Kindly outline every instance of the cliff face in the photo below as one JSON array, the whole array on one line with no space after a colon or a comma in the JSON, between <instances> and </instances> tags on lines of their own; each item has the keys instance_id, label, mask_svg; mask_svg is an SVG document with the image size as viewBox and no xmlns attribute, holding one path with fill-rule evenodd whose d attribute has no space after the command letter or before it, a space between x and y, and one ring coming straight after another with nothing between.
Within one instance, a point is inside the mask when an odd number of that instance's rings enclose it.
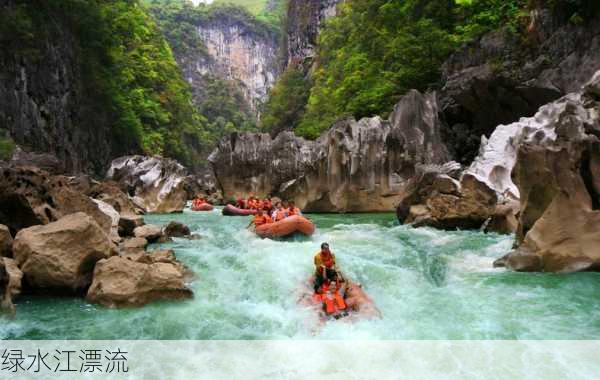
<instances>
[{"instance_id":1,"label":"cliff face","mask_svg":"<svg viewBox=\"0 0 600 380\"><path fill-rule=\"evenodd\" d=\"M13 35L13 46L8 43L0 44L3 51L0 58L0 129L6 129L17 144L28 150L34 150L55 154L64 165L65 169L72 172L87 171L100 172L105 164L109 161L114 144L111 137L107 111L94 102L98 95L94 93L94 89L84 81L82 62L77 49L77 37L59 20L52 24L37 26L45 31L37 35L43 39L35 41L35 46L23 46ZM0 6L0 12L10 15L16 7L11 1Z\"/></svg>"},{"instance_id":2,"label":"cliff face","mask_svg":"<svg viewBox=\"0 0 600 380\"><path fill-rule=\"evenodd\" d=\"M201 22L196 25L198 35L206 47L206 52L192 57L184 56L180 54L176 57L182 68L185 77L192 87L196 103L200 103L204 98L204 85L206 81L206 75L233 81L237 83L250 109L254 114L258 116L260 106L266 99L268 91L274 84L279 74L278 56L279 51L277 34L271 30L262 29L233 17L228 17L225 13Z\"/></svg>"},{"instance_id":3,"label":"cliff face","mask_svg":"<svg viewBox=\"0 0 600 380\"><path fill-rule=\"evenodd\" d=\"M337 4L341 2L340 0L290 0L288 4L286 28L287 40L286 45L287 60L287 65L302 63L307 59L313 58L315 54L318 35L323 23L327 18L335 16Z\"/></svg>"},{"instance_id":4,"label":"cliff face","mask_svg":"<svg viewBox=\"0 0 600 380\"><path fill-rule=\"evenodd\" d=\"M352 119L339 121L316 141L308 141L295 136L292 132L283 132L273 139L267 134L234 134L221 142L209 158L226 200L253 193L258 196L272 195L296 201L299 206L307 211L322 212L338 211L347 212L390 211L398 201L406 181L413 176L417 165L440 164L449 160L449 156L440 136L437 104L435 94L422 95L416 91L412 91L401 99L388 121L377 117L356 121Z\"/></svg>"},{"instance_id":5,"label":"cliff face","mask_svg":"<svg viewBox=\"0 0 600 380\"><path fill-rule=\"evenodd\" d=\"M456 160L468 165L477 154L481 135L489 136L498 125L515 122L521 117L532 116L539 107L581 87L600 66L600 18L594 17L577 25L568 21L558 12L541 7L530 12L531 22L524 36L512 34L505 30L493 31L453 54L444 64L442 79L445 85L440 92L441 104L448 126L442 133Z\"/></svg>"}]
</instances>

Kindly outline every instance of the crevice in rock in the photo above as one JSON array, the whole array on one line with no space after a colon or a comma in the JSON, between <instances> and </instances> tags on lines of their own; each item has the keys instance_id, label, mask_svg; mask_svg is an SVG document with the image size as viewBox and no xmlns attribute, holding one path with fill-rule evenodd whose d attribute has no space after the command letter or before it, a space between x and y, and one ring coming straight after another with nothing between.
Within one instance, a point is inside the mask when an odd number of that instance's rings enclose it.
<instances>
[{"instance_id":1,"label":"crevice in rock","mask_svg":"<svg viewBox=\"0 0 600 380\"><path fill-rule=\"evenodd\" d=\"M580 169L580 174L582 178L585 185L587 191L590 196L592 204L592 210L600 210L600 194L596 190L594 186L592 170L591 169L591 156L589 150L585 150L582 154L581 164Z\"/></svg>"}]
</instances>

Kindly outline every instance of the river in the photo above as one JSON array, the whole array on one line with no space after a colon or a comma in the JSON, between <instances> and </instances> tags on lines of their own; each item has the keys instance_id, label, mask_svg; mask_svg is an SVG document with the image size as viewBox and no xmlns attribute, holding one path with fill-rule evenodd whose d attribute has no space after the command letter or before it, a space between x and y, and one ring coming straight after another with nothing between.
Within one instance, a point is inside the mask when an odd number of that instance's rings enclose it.
<instances>
[{"instance_id":1,"label":"river","mask_svg":"<svg viewBox=\"0 0 600 380\"><path fill-rule=\"evenodd\" d=\"M492 261L511 249L512 237L474 232L446 232L427 228L419 229L398 225L393 214L309 215L317 224L315 236L287 241L261 240L243 228L250 222L247 217L224 217L216 210L210 213L187 212L177 215L147 215L146 223L165 224L171 220L181 221L203 237L199 240L178 239L163 246L174 249L178 258L193 270L196 276L192 285L195 297L190 301L160 302L137 309L113 310L90 304L81 299L63 298L21 297L17 303L17 317L0 324L0 338L8 339L294 339L600 339L600 273L581 273L568 275L515 273L492 267ZM342 268L349 277L361 283L383 314L383 319L353 323L334 321L321 325L313 310L297 304L298 289L311 273L313 256L322 241L329 242Z\"/></svg>"}]
</instances>

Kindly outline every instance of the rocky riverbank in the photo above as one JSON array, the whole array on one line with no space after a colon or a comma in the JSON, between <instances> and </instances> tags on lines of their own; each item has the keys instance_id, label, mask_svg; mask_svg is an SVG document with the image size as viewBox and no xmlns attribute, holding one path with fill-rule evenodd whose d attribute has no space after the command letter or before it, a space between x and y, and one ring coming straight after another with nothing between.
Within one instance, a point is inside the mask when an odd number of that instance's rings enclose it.
<instances>
[{"instance_id":1,"label":"rocky riverbank","mask_svg":"<svg viewBox=\"0 0 600 380\"><path fill-rule=\"evenodd\" d=\"M187 285L193 274L176 259L173 251L147 251L148 244L168 241L172 238L194 238L186 226L174 222L164 227L145 224L141 214L158 209L181 211L187 200L187 191L183 186L183 177L176 176L182 171L168 171L175 164L167 159L137 157L140 167L148 169L140 171L142 179L131 176L123 176L142 187L133 197L121 190L122 183L109 180L100 183L86 176L72 177L56 175L32 166L3 165L0 169L3 175L0 182L0 300L3 310L14 313L13 299L21 294L56 295L86 297L89 301L111 307L139 306L161 299L182 299L194 296ZM156 192L144 192L145 186L158 187Z\"/></svg>"}]
</instances>

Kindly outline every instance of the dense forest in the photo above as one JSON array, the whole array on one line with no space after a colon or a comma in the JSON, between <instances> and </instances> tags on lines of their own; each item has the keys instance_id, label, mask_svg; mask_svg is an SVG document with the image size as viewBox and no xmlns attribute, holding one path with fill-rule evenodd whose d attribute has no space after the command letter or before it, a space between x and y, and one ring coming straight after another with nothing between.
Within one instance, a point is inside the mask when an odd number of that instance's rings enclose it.
<instances>
[{"instance_id":1,"label":"dense forest","mask_svg":"<svg viewBox=\"0 0 600 380\"><path fill-rule=\"evenodd\" d=\"M111 128L116 140L123 146L149 154L161 154L177 158L185 163L190 163L201 149L211 143L211 136L206 127L206 120L192 107L190 93L187 85L183 80L170 48L154 20L136 0L89 1L79 0L58 0L49 2L22 2L10 12L4 13L0 22L1 48L17 52L23 59L36 60L50 28L57 23L67 25L77 39L75 43L82 59L81 66L87 87L94 89L96 102L111 114Z\"/></svg>"},{"instance_id":2,"label":"dense forest","mask_svg":"<svg viewBox=\"0 0 600 380\"><path fill-rule=\"evenodd\" d=\"M198 25L217 20L227 20L231 23L243 25L245 29L257 35L272 34L279 34L281 7L284 2L279 2L280 7L268 11L263 3L235 4L228 2L217 2L209 6L202 4L196 6L185 0L146 0L146 4L150 12L155 18L173 50L175 57L182 61L191 57L203 57L207 60L211 59L206 47L197 31ZM226 80L208 72L202 78L203 97L196 100L197 111L207 119L207 126L213 138L218 139L233 131L255 131L257 120L249 108L240 90L240 85L231 80ZM248 9L257 11L255 16Z\"/></svg>"},{"instance_id":3,"label":"dense forest","mask_svg":"<svg viewBox=\"0 0 600 380\"><path fill-rule=\"evenodd\" d=\"M517 39L527 24L528 10L535 5L533 0L464 0L460 1L406 0L349 0L338 5L338 16L328 20L319 38L315 69L308 76L297 67L288 67L265 107L262 129L271 132L292 128L301 136L315 138L338 118L346 116L362 117L376 115L387 115L401 96L411 88L423 90L440 87L441 65L453 51L489 31L503 27ZM570 23L582 22L599 5L590 0L551 0L551 6L569 15Z\"/></svg>"},{"instance_id":4,"label":"dense forest","mask_svg":"<svg viewBox=\"0 0 600 380\"><path fill-rule=\"evenodd\" d=\"M208 54L194 26L199 22L222 17L233 18L257 33L277 33L285 40L285 1L219 1L210 6L194 6L187 0L56 0L49 2L14 1L16 5L0 15L0 48L14 53L17 58L31 61L40 60L51 29L65 24L76 39L74 43L81 59L80 67L95 107L109 114L108 122L112 135L119 145L115 152L136 152L169 156L191 166L204 158L219 139L231 131L257 131L257 121L246 106L237 84L206 74L204 83L205 97L194 106L191 92L174 57L187 54ZM260 129L272 133L292 128L301 136L315 138L338 118L350 115L357 118L375 115L387 115L400 97L411 88L422 90L440 88L441 65L453 51L489 31L503 27L518 38L527 24L528 12L538 0L348 0L338 4L338 16L328 20L320 34L315 60L308 71L302 66L289 65L278 80L262 110ZM560 8L572 23L581 23L598 8L598 2L591 0L546 0L552 7ZM0 129L0 158L7 158L15 146L6 130Z\"/></svg>"}]
</instances>

